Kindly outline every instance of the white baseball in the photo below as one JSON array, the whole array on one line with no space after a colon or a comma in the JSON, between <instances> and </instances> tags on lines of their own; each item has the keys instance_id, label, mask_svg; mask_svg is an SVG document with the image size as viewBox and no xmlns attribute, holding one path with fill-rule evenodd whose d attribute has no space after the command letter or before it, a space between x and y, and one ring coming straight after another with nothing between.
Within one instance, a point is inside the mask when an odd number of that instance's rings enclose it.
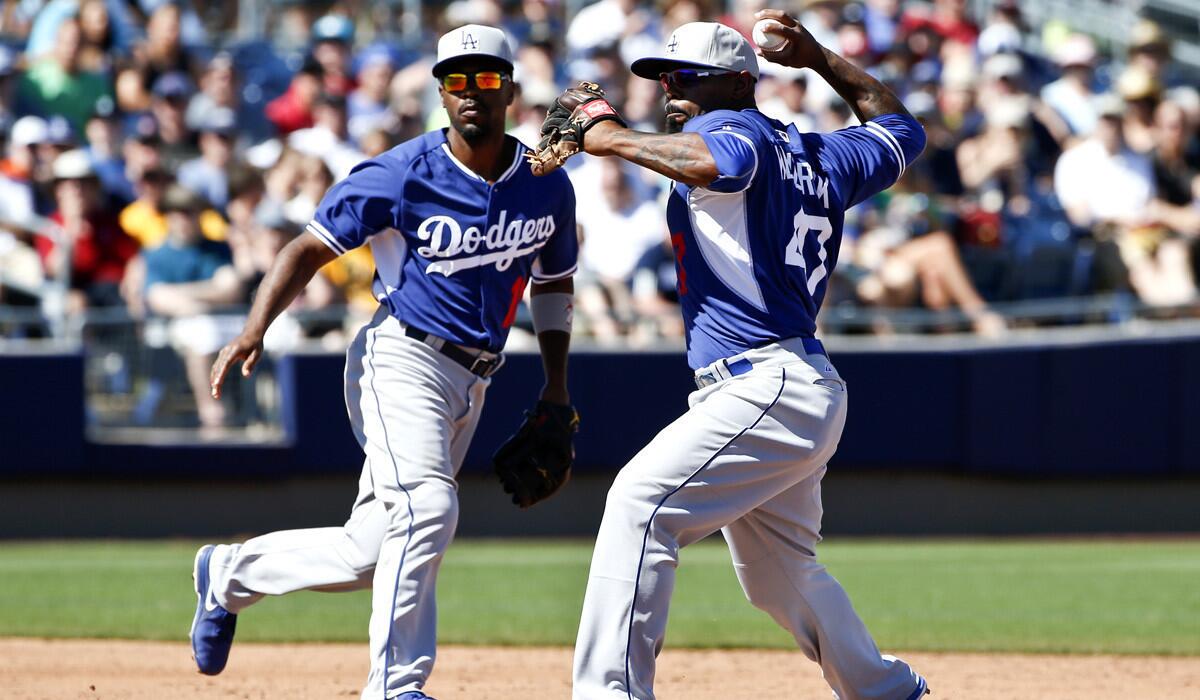
<instances>
[{"instance_id":1,"label":"white baseball","mask_svg":"<svg viewBox=\"0 0 1200 700\"><path fill-rule=\"evenodd\" d=\"M778 35L765 32L766 28L773 25L781 27L783 24L773 19L762 19L755 24L752 31L752 36L755 43L762 49L766 51L778 51L783 49L788 43L788 39Z\"/></svg>"}]
</instances>

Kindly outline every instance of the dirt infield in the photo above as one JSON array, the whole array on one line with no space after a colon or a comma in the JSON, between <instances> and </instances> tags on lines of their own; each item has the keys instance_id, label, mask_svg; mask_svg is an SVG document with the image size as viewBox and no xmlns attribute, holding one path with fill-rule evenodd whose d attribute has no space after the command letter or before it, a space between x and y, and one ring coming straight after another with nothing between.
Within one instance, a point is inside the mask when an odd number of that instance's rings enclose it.
<instances>
[{"instance_id":1,"label":"dirt infield","mask_svg":"<svg viewBox=\"0 0 1200 700\"><path fill-rule=\"evenodd\" d=\"M364 645L276 645L242 644L235 647L228 670L217 679L196 674L187 644L127 641L0 639L0 686L8 700L332 700L356 698L367 667ZM1080 700L1131 699L1177 700L1200 698L1200 657L1070 656L914 653L905 655L929 678L937 700ZM723 700L729 698L823 700L831 696L816 667L797 652L667 650L660 658L658 696L666 700ZM526 700L569 697L570 650L558 648L443 647L429 692L442 700Z\"/></svg>"}]
</instances>

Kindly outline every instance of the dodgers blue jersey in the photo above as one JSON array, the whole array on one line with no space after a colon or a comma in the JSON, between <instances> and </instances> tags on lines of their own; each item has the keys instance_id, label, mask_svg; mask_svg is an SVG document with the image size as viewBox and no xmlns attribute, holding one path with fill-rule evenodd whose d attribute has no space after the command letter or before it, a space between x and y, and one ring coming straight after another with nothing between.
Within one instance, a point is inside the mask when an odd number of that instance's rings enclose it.
<instances>
[{"instance_id":1,"label":"dodgers blue jersey","mask_svg":"<svg viewBox=\"0 0 1200 700\"><path fill-rule=\"evenodd\" d=\"M888 115L832 133L799 133L794 125L785 125L753 109L713 111L687 121L683 131L700 134L713 154L720 176L705 188L676 183L668 199L667 218L677 262L677 284L686 330L689 363L693 369L786 337L812 337L831 273L837 264L845 210L892 185L925 147L923 128L910 116Z\"/></svg>"},{"instance_id":2,"label":"dodgers blue jersey","mask_svg":"<svg viewBox=\"0 0 1200 700\"><path fill-rule=\"evenodd\" d=\"M443 129L419 136L355 167L349 176L329 189L307 229L339 255L368 242L375 262L374 294L400 321L461 345L497 352L502 350L527 282L548 282L568 277L576 271L578 251L574 191L564 171L535 178L524 157L527 148L507 136L515 146L514 162L492 185L453 157Z\"/></svg>"}]
</instances>

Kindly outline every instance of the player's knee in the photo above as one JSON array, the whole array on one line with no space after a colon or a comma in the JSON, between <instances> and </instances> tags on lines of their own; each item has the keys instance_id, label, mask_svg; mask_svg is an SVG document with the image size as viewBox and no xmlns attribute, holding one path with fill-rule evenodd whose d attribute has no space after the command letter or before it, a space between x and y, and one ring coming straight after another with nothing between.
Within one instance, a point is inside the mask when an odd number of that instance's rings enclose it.
<instances>
[{"instance_id":1,"label":"player's knee","mask_svg":"<svg viewBox=\"0 0 1200 700\"><path fill-rule=\"evenodd\" d=\"M459 508L456 490L452 484L436 480L430 480L414 485L410 485L398 491L394 498L383 499L388 512L388 531L406 531L413 527L422 528L433 526L453 529L458 520Z\"/></svg>"},{"instance_id":2,"label":"player's knee","mask_svg":"<svg viewBox=\"0 0 1200 700\"><path fill-rule=\"evenodd\" d=\"M419 521L449 525L457 524L459 509L457 492L453 484L437 480L432 480L421 484L415 488L411 492L414 515Z\"/></svg>"},{"instance_id":3,"label":"player's knee","mask_svg":"<svg viewBox=\"0 0 1200 700\"><path fill-rule=\"evenodd\" d=\"M605 519L617 518L624 522L631 522L635 520L643 520L648 517L655 504L647 484L628 470L623 470L614 481L608 492L606 500Z\"/></svg>"},{"instance_id":4,"label":"player's knee","mask_svg":"<svg viewBox=\"0 0 1200 700\"><path fill-rule=\"evenodd\" d=\"M825 577L825 567L809 556L788 557L788 562L782 562L774 558L768 558L749 564L736 565L736 573L746 598L751 604L775 617L787 614L794 605L797 592L803 593L812 583ZM780 577L781 562L786 572Z\"/></svg>"}]
</instances>

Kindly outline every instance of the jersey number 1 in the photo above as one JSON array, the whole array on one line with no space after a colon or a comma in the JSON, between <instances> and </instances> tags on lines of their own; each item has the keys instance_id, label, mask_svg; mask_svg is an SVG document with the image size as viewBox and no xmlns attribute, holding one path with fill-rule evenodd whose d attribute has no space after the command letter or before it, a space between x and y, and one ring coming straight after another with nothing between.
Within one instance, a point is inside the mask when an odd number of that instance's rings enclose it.
<instances>
[{"instance_id":1,"label":"jersey number 1","mask_svg":"<svg viewBox=\"0 0 1200 700\"><path fill-rule=\"evenodd\" d=\"M832 225L828 218L807 214L801 208L794 217L794 233L786 248L785 263L805 270L808 290L810 295L815 295L817 286L828 275L825 264L827 257L826 245L833 232ZM818 258L816 267L809 272L804 255L804 244L811 231L817 232Z\"/></svg>"}]
</instances>

